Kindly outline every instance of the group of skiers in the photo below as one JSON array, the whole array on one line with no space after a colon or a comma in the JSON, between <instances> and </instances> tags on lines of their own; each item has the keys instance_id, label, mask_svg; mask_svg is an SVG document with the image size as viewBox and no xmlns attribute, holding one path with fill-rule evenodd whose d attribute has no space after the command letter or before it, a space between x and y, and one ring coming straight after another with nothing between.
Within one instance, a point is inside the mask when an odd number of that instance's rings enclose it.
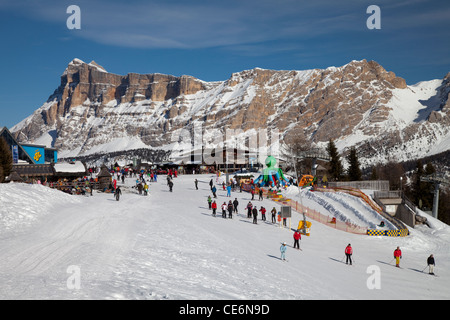
<instances>
[{"instance_id":1,"label":"group of skiers","mask_svg":"<svg viewBox=\"0 0 450 320\"><path fill-rule=\"evenodd\" d=\"M344 252L346 259L346 264L352 265L352 261L353 249L350 243L345 248ZM422 272L428 267L430 275L434 275L435 259L432 253L427 259L427 266ZM402 257L402 251L398 246L393 253L394 258L396 261L396 267L400 268L400 260ZM301 239L301 235L300 230L296 230L293 235L294 239L294 248L300 249L299 244L299 240ZM280 248L281 260L286 261L286 242L283 242ZM344 257L343 259L340 261L343 261Z\"/></svg>"},{"instance_id":2,"label":"group of skiers","mask_svg":"<svg viewBox=\"0 0 450 320\"><path fill-rule=\"evenodd\" d=\"M253 223L257 225L258 211L262 214L261 215L261 219L262 221L266 221L266 215L265 215L267 211L265 207L261 206L262 207L258 210L257 207L258 206L253 206L252 202L250 200L246 207L247 209L247 218L249 218L253 217ZM276 211L275 206L272 210L272 215L274 211L276 214Z\"/></svg>"},{"instance_id":3,"label":"group of skiers","mask_svg":"<svg viewBox=\"0 0 450 320\"><path fill-rule=\"evenodd\" d=\"M344 252L345 254L346 260L346 264L348 264L352 265L352 261L353 249L350 243L345 248ZM393 255L394 259L396 263L396 267L400 269L400 260L402 257L402 252L399 246L394 250ZM429 269L429 274L434 276L434 272L435 262L433 254L431 254L427 259L427 266ZM344 257L343 259L340 261L343 261ZM423 271L426 269L422 270Z\"/></svg>"}]
</instances>

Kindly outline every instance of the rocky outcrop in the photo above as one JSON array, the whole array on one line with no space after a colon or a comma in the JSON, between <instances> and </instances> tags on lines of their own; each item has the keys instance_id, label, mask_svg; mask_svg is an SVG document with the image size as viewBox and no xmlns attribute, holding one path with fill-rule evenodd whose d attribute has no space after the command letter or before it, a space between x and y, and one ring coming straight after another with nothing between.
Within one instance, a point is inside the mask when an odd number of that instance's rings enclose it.
<instances>
[{"instance_id":1,"label":"rocky outcrop","mask_svg":"<svg viewBox=\"0 0 450 320\"><path fill-rule=\"evenodd\" d=\"M353 61L343 66L301 71L291 70L276 71L257 68L234 73L225 81L205 82L190 76L175 77L170 75L130 73L124 76L109 73L95 62L85 63L77 58L69 63L61 78L61 83L45 104L32 115L11 129L20 140L31 142L42 139L51 132L52 145L73 155L87 154L101 150L100 146L107 148L133 148L137 147L160 148L173 142L173 134L182 129L193 130L193 124L200 124L204 131L213 130L238 129L246 132L253 129L276 128L285 136L292 130L301 130L311 141L318 144L325 143L330 139L341 140L345 146L360 145L366 158L381 159L392 150L408 144L411 137L425 136L432 143L448 133L449 115L450 73L446 76L429 101L418 101L413 113L424 105L420 120L404 123L395 114L402 92L414 93L404 80L373 61ZM119 143L112 145L107 143L119 141L134 141L119 147Z\"/></svg>"}]
</instances>

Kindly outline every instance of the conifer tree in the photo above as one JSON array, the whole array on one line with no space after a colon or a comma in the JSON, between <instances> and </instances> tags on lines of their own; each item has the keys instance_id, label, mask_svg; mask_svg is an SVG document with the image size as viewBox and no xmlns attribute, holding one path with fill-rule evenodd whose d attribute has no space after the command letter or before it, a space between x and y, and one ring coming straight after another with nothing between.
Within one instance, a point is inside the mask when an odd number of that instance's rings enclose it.
<instances>
[{"instance_id":1,"label":"conifer tree","mask_svg":"<svg viewBox=\"0 0 450 320\"><path fill-rule=\"evenodd\" d=\"M372 168L371 175L370 179L373 180L377 180L379 179L377 171L377 169L375 166Z\"/></svg>"},{"instance_id":2,"label":"conifer tree","mask_svg":"<svg viewBox=\"0 0 450 320\"><path fill-rule=\"evenodd\" d=\"M328 171L330 179L336 181L341 179L343 172L343 168L339 154L333 140L331 139L330 139L327 147L327 151L330 158L331 158L330 163L330 167Z\"/></svg>"},{"instance_id":3,"label":"conifer tree","mask_svg":"<svg viewBox=\"0 0 450 320\"><path fill-rule=\"evenodd\" d=\"M0 174L0 183L3 182L4 178L9 175L12 169L12 154L8 145L4 139L4 138L0 137L0 169L1 167Z\"/></svg>"},{"instance_id":4,"label":"conifer tree","mask_svg":"<svg viewBox=\"0 0 450 320\"><path fill-rule=\"evenodd\" d=\"M349 163L349 167L347 171L348 177L350 181L360 181L362 178L362 173L360 168L360 164L355 147L352 147L349 154L347 158L347 160Z\"/></svg>"},{"instance_id":5,"label":"conifer tree","mask_svg":"<svg viewBox=\"0 0 450 320\"><path fill-rule=\"evenodd\" d=\"M432 163L430 162L429 161L426 165L425 170L425 175L431 175L435 173L436 171Z\"/></svg>"}]
</instances>

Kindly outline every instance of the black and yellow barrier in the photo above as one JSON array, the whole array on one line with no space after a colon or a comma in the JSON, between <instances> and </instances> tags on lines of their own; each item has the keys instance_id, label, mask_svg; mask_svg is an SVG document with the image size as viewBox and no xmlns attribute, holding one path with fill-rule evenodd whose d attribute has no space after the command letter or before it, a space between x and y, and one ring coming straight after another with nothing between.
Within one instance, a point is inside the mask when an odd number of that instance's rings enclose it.
<instances>
[{"instance_id":1,"label":"black and yellow barrier","mask_svg":"<svg viewBox=\"0 0 450 320\"><path fill-rule=\"evenodd\" d=\"M409 231L408 229L392 230L382 230L372 229L368 229L367 231L367 235L372 236L380 236L399 237L404 237L409 235Z\"/></svg>"}]
</instances>

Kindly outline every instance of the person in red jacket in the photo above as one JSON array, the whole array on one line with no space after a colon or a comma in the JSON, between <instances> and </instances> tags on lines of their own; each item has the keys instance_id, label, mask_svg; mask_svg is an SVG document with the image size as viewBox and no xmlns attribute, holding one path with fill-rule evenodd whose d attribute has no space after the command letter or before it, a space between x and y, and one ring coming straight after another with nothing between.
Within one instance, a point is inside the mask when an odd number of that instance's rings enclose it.
<instances>
[{"instance_id":1,"label":"person in red jacket","mask_svg":"<svg viewBox=\"0 0 450 320\"><path fill-rule=\"evenodd\" d=\"M213 203L211 205L213 211L212 214L215 218L216 215L217 205L216 201L213 201Z\"/></svg>"},{"instance_id":2,"label":"person in red jacket","mask_svg":"<svg viewBox=\"0 0 450 320\"><path fill-rule=\"evenodd\" d=\"M353 251L351 245L352 244L348 244L348 245L345 249L346 260L346 264L348 264L350 261L350 265L352 265L352 261L351 257L353 253Z\"/></svg>"},{"instance_id":3,"label":"person in red jacket","mask_svg":"<svg viewBox=\"0 0 450 320\"><path fill-rule=\"evenodd\" d=\"M296 230L293 236L294 238L294 248L300 249L299 242L300 239L301 241L301 235L299 231L300 230Z\"/></svg>"},{"instance_id":4,"label":"person in red jacket","mask_svg":"<svg viewBox=\"0 0 450 320\"><path fill-rule=\"evenodd\" d=\"M402 253L399 247L398 246L394 252L394 257L396 260L396 267L399 267L400 260L402 257Z\"/></svg>"}]
</instances>

